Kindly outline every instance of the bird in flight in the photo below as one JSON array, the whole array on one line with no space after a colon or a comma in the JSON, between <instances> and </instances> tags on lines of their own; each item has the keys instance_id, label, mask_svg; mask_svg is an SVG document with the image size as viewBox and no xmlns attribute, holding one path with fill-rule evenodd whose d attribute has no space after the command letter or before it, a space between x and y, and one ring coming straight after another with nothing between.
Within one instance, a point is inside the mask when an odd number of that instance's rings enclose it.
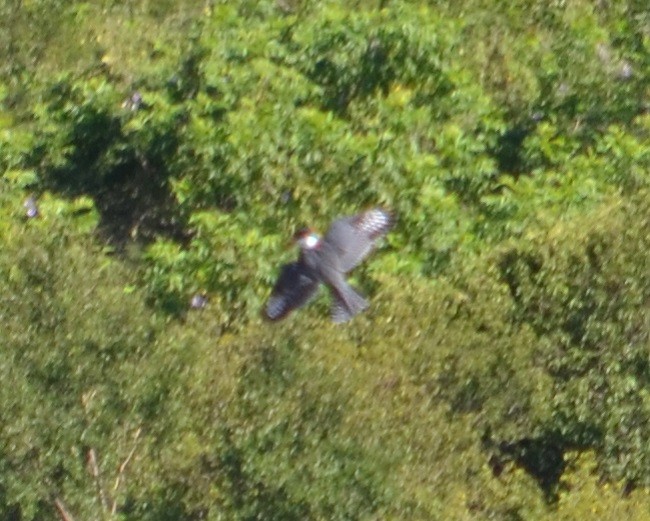
<instances>
[{"instance_id":1,"label":"bird in flight","mask_svg":"<svg viewBox=\"0 0 650 521\"><path fill-rule=\"evenodd\" d=\"M333 322L338 323L346 322L369 306L368 301L346 282L346 275L362 261L372 250L379 239L385 236L394 224L392 213L380 208L373 208L352 216L339 218L333 222L323 238L309 228L303 228L294 235L294 240L300 248L299 260L284 265L265 308L264 313L269 320L276 321L285 317L292 311L306 304L315 294L321 282L328 287L332 296L331 315Z\"/></svg>"}]
</instances>

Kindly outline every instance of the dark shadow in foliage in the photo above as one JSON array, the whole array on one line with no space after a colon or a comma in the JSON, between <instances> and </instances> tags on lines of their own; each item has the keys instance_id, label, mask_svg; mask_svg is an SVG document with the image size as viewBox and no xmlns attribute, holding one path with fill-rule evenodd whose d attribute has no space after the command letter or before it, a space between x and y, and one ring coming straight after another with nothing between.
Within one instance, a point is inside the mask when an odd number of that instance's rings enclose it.
<instances>
[{"instance_id":1,"label":"dark shadow in foliage","mask_svg":"<svg viewBox=\"0 0 650 521\"><path fill-rule=\"evenodd\" d=\"M560 488L560 479L567 465L564 455L569 451L582 451L596 447L602 442L602 434L594 425L584 424L574 419L566 418L567 435L555 430L548 430L536 437L526 437L514 440L495 440L489 429L482 437L483 450L489 455L489 464L495 477L499 477L507 463L511 462L523 469L535 480L544 494L546 500L550 503L557 501Z\"/></svg>"},{"instance_id":2,"label":"dark shadow in foliage","mask_svg":"<svg viewBox=\"0 0 650 521\"><path fill-rule=\"evenodd\" d=\"M535 438L525 438L513 441L493 441L487 433L483 440L483 449L490 453L489 464L495 477L499 477L507 462L513 462L533 477L543 492L547 501L554 502L558 500L559 483L566 466L564 459L564 454L569 448L563 439L552 434Z\"/></svg>"},{"instance_id":3,"label":"dark shadow in foliage","mask_svg":"<svg viewBox=\"0 0 650 521\"><path fill-rule=\"evenodd\" d=\"M75 97L72 87L63 81L51 90L50 112L59 113L62 125L61 132L66 132L71 151L65 164L49 171L43 187L70 197L88 195L93 199L100 214L100 234L111 244L119 249L132 240L147 244L160 235L183 243L189 239L185 218L180 212L168 184L169 173L166 164L178 148L177 128L182 121L172 121L155 129L155 133L139 150L123 130L124 116L118 109L113 111L97 105L91 100L80 100L74 110L64 109L65 104ZM144 105L136 110L154 110Z\"/></svg>"},{"instance_id":4,"label":"dark shadow in foliage","mask_svg":"<svg viewBox=\"0 0 650 521\"><path fill-rule=\"evenodd\" d=\"M535 113L529 119L522 122L515 123L499 136L495 147L488 152L496 159L499 172L511 175L516 179L521 175L529 170L522 155L522 146L526 137L534 130L536 126L542 119L541 113Z\"/></svg>"},{"instance_id":5,"label":"dark shadow in foliage","mask_svg":"<svg viewBox=\"0 0 650 521\"><path fill-rule=\"evenodd\" d=\"M148 244L160 236L166 237L182 243L189 241L191 235L186 226L186 219L179 211L165 179L158 177L146 163L142 164L131 162L116 166L104 183L84 188L65 187L63 183L56 183L46 187L69 197L88 195L93 199L100 216L99 233L108 243L120 250L127 244L134 241L144 244Z\"/></svg>"},{"instance_id":6,"label":"dark shadow in foliage","mask_svg":"<svg viewBox=\"0 0 650 521\"><path fill-rule=\"evenodd\" d=\"M90 195L94 198L101 217L99 229L101 234L109 243L121 249L127 242L134 240L147 244L160 235L185 244L191 237L190 232L186 229L186 219L179 211L165 178L157 175L155 168L148 164L146 160L122 165L115 170L106 183Z\"/></svg>"}]
</instances>

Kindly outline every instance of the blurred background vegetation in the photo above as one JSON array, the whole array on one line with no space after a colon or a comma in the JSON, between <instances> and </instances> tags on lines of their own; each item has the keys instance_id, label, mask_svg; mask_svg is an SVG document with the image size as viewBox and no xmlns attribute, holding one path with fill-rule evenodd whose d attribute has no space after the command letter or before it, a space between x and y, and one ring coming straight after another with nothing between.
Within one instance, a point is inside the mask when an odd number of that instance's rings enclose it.
<instances>
[{"instance_id":1,"label":"blurred background vegetation","mask_svg":"<svg viewBox=\"0 0 650 521\"><path fill-rule=\"evenodd\" d=\"M333 0L125 1L1 0L0 5L0 271L0 518L10 520L456 520L647 519L650 503L650 12L646 0L488 2L483 0L342 2ZM378 203L394 209L400 222L376 255L355 273L356 282L371 298L372 308L343 327L329 323L326 297L277 325L263 323L258 314L281 263L295 254L282 249L293 230L306 222L325 228L332 218Z\"/></svg>"}]
</instances>

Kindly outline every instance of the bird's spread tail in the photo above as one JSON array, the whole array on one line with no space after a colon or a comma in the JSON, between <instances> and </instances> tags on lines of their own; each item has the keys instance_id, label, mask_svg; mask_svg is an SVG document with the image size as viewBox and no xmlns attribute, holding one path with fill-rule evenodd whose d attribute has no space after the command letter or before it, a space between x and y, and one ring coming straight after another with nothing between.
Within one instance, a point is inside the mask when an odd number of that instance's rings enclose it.
<instances>
[{"instance_id":1,"label":"bird's spread tail","mask_svg":"<svg viewBox=\"0 0 650 521\"><path fill-rule=\"evenodd\" d=\"M346 322L359 313L365 310L369 305L368 301L349 285L347 285L340 291L332 290L333 300L331 310L331 318L336 323Z\"/></svg>"}]
</instances>

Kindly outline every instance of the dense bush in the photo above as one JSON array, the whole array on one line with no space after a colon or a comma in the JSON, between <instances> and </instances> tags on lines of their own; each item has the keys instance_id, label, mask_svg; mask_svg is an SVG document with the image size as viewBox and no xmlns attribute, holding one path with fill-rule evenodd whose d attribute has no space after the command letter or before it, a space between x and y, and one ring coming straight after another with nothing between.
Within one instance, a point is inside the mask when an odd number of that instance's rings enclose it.
<instances>
[{"instance_id":1,"label":"dense bush","mask_svg":"<svg viewBox=\"0 0 650 521\"><path fill-rule=\"evenodd\" d=\"M547 238L531 248L519 246L504 252L498 268L512 295L514 321L530 325L540 340L537 357L554 382L553 396L554 412L548 427L568 447L599 447L603 465L610 475L627 479L631 483L647 483L647 439L645 426L650 412L644 390L648 384L648 303L650 298L647 262L644 258L648 247L649 210L647 192L642 192L636 203L622 210L606 206L595 220L583 221L579 217L574 223L557 225L560 236Z\"/></svg>"},{"instance_id":2,"label":"dense bush","mask_svg":"<svg viewBox=\"0 0 650 521\"><path fill-rule=\"evenodd\" d=\"M341 3L304 0L168 3L35 1L0 6L4 59L0 72L0 313L3 388L0 394L0 514L7 519L585 519L645 519L650 501L649 403L650 293L650 198L649 35L646 3L631 0L615 3L517 1L504 6L482 1ZM342 328L328 323L325 298L278 325L263 324L257 314L283 260L282 246L297 226L310 222L322 229L336 216L379 203L395 210L399 223L375 257L354 275L373 307ZM190 305L194 295L207 298L205 307Z\"/></svg>"}]
</instances>

